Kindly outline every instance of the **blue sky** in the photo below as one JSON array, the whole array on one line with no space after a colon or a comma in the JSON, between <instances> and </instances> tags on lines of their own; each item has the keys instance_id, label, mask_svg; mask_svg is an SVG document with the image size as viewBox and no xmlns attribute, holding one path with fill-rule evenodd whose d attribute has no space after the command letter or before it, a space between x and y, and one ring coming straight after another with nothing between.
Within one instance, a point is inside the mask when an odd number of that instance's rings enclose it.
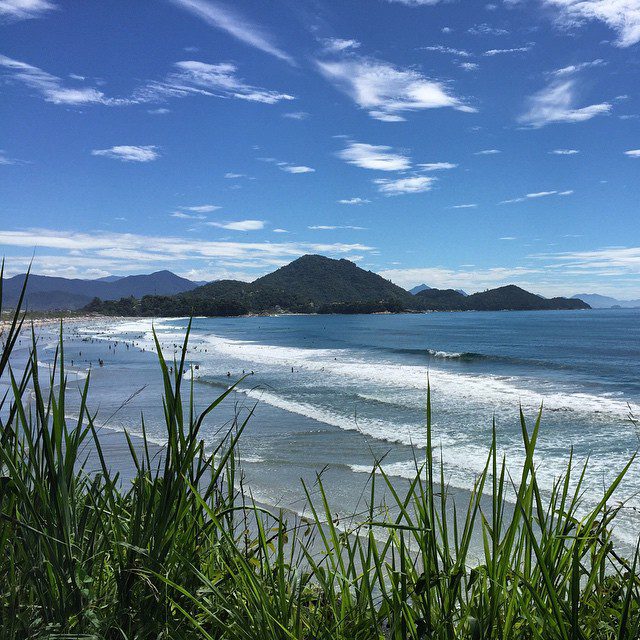
<instances>
[{"instance_id":1,"label":"blue sky","mask_svg":"<svg viewBox=\"0 0 640 640\"><path fill-rule=\"evenodd\" d=\"M23 272L35 250L35 272L72 277L151 272L165 267L192 279L255 278L307 252L348 258L406 287L419 283L477 290L513 282L547 295L593 292L640 298L640 0L295 0L218 2L211 0L83 0L0 0L0 242L10 273Z\"/></svg>"}]
</instances>

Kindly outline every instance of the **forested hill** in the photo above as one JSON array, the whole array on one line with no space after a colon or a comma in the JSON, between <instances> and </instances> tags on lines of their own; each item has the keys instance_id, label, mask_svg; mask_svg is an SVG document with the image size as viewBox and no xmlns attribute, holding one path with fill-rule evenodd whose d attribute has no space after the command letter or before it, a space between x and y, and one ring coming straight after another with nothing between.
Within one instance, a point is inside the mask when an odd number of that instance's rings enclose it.
<instances>
[{"instance_id":1,"label":"forested hill","mask_svg":"<svg viewBox=\"0 0 640 640\"><path fill-rule=\"evenodd\" d=\"M512 285L467 296L455 290L427 289L414 295L376 274L365 270L345 259L338 260L316 255L307 255L251 283L229 280L216 281L176 295L166 296L145 296L140 299L130 297L115 301L103 301L97 298L85 307L86 311L114 315L145 316L230 316L284 312L297 313L362 313L420 311L583 309L590 308L583 301L563 298L546 299Z\"/></svg>"},{"instance_id":2,"label":"forested hill","mask_svg":"<svg viewBox=\"0 0 640 640\"><path fill-rule=\"evenodd\" d=\"M571 299L559 297L553 298L544 298L514 285L505 286L466 296L457 291L450 289L445 290L431 289L418 292L414 297L419 300L422 308L436 310L455 310L459 311L468 310L485 311L508 310L556 310L589 309L589 305L579 299Z\"/></svg>"}]
</instances>

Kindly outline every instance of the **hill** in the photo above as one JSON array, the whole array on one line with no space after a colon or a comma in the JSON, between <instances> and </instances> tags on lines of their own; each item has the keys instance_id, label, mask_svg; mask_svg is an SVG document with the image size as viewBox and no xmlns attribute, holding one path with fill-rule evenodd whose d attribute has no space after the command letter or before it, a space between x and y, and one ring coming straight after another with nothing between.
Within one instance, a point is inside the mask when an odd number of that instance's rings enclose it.
<instances>
[{"instance_id":1,"label":"hill","mask_svg":"<svg viewBox=\"0 0 640 640\"><path fill-rule=\"evenodd\" d=\"M420 292L415 297L420 300L421 307L426 310L440 310L461 311L465 310L486 311L511 310L556 310L589 309L589 305L580 299L556 298L547 299L529 292L515 285L509 285L466 296L458 290L448 289L444 290L432 289Z\"/></svg>"},{"instance_id":2,"label":"hill","mask_svg":"<svg viewBox=\"0 0 640 640\"><path fill-rule=\"evenodd\" d=\"M317 255L306 255L251 283L230 280L214 282L174 296L145 296L139 301L129 298L112 303L95 300L87 306L86 310L121 315L208 315L212 316L286 312L301 313L367 313L389 311L400 311L412 308L410 304L412 297L407 291L376 274L357 267L354 263L344 259L336 260Z\"/></svg>"},{"instance_id":3,"label":"hill","mask_svg":"<svg viewBox=\"0 0 640 640\"><path fill-rule=\"evenodd\" d=\"M206 316L229 316L286 312L299 313L366 313L411 311L520 310L543 309L577 309L590 308L583 301L560 298L546 299L512 285L467 296L464 292L452 289L425 289L414 295L373 272L362 269L346 259L332 259L317 255L306 255L250 283L232 280L216 281L173 296L161 295L147 295L139 299L129 296L117 301L103 301L97 298L85 307L87 311L118 315L165 316L199 315Z\"/></svg>"},{"instance_id":4,"label":"hill","mask_svg":"<svg viewBox=\"0 0 640 640\"><path fill-rule=\"evenodd\" d=\"M412 298L408 292L377 274L360 268L354 263L345 259L336 260L317 255L306 255L279 269L255 281L252 285L253 290L267 289L285 295L293 295L303 304L317 310L324 305L334 305L360 303L381 303L395 300L409 304Z\"/></svg>"},{"instance_id":5,"label":"hill","mask_svg":"<svg viewBox=\"0 0 640 640\"><path fill-rule=\"evenodd\" d=\"M66 310L81 309L95 297L105 300L116 300L132 296L138 298L151 294L166 295L173 295L196 288L198 284L165 270L148 274L96 280L74 279L36 275L29 275L26 300L26 308L35 311L62 309ZM5 280L3 284L5 303L9 308L16 304L26 276L22 274Z\"/></svg>"}]
</instances>

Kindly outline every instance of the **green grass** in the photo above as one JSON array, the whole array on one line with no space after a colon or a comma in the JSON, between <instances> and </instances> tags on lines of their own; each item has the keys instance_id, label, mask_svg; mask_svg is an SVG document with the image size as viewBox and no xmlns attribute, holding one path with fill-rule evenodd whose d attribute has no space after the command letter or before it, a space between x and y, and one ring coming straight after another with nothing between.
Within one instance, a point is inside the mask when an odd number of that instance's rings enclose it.
<instances>
[{"instance_id":1,"label":"green grass","mask_svg":"<svg viewBox=\"0 0 640 640\"><path fill-rule=\"evenodd\" d=\"M35 336L26 368L15 372L10 355L19 333L27 330L19 312L3 330L0 377L11 384L0 400L0 633L2 640L25 638L168 639L454 639L635 639L640 635L640 580L637 551L629 560L616 553L610 530L621 507L613 497L633 459L586 515L581 499L585 469L568 460L565 474L557 479L550 495L539 487L534 456L541 416L531 426L521 417L524 464L518 477L512 477L497 450L495 431L483 473L479 474L468 501L456 508L446 489L443 466L431 442L431 396L425 398L427 444L409 486L400 492L377 462L368 482L367 510L345 530L335 525L321 475L307 492L309 519L266 510L251 501L234 453L248 419L234 423L213 451L206 449L199 434L204 420L233 389L226 391L201 413L195 414L192 386L183 390L181 376L172 374L158 347L167 443L162 455L154 457L145 435L140 446L127 436L136 479L125 485L103 459L90 398L90 378L82 389L78 419L71 421L65 411L67 393L62 334L50 377L40 380ZM88 473L86 450L93 447L101 463L100 473ZM188 334L174 372L183 370ZM472 542L481 544L481 559L471 551ZM378 509L383 494L388 509Z\"/></svg>"}]
</instances>

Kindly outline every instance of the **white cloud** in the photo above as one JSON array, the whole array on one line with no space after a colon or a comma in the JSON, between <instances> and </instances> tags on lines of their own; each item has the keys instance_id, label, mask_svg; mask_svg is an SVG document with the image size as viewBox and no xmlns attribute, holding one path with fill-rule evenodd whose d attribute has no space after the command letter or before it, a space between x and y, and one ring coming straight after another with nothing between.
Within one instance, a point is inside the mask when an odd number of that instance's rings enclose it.
<instances>
[{"instance_id":1,"label":"white cloud","mask_svg":"<svg viewBox=\"0 0 640 640\"><path fill-rule=\"evenodd\" d=\"M39 68L0 54L0 66L9 70L12 78L37 91L49 102L56 104L76 105L85 104L114 104L113 100L107 99L102 92L90 87L80 88L65 87L60 78L46 72Z\"/></svg>"},{"instance_id":2,"label":"white cloud","mask_svg":"<svg viewBox=\"0 0 640 640\"><path fill-rule=\"evenodd\" d=\"M328 38L323 38L320 42L322 43L325 51L333 53L356 49L360 47L361 43L354 39Z\"/></svg>"},{"instance_id":3,"label":"white cloud","mask_svg":"<svg viewBox=\"0 0 640 640\"><path fill-rule=\"evenodd\" d=\"M461 68L466 71L473 71L479 69L479 64L471 62L463 62L459 64L460 68Z\"/></svg>"},{"instance_id":4,"label":"white cloud","mask_svg":"<svg viewBox=\"0 0 640 640\"><path fill-rule=\"evenodd\" d=\"M594 59L596 60L566 66L555 70L549 73L549 75L557 77L564 77L573 75L585 69L589 68L598 67L606 65L605 61L601 59Z\"/></svg>"},{"instance_id":5,"label":"white cloud","mask_svg":"<svg viewBox=\"0 0 640 640\"><path fill-rule=\"evenodd\" d=\"M335 61L316 61L322 75L351 97L359 107L368 111L370 116L376 119L388 122L397 122L403 119L402 113L418 110L448 107L467 112L475 112L473 108L466 105L458 98L451 94L447 86L441 82L428 79L414 69L400 69L388 63L369 58L352 57Z\"/></svg>"},{"instance_id":6,"label":"white cloud","mask_svg":"<svg viewBox=\"0 0 640 640\"><path fill-rule=\"evenodd\" d=\"M610 247L606 248L588 251L566 252L551 254L540 254L532 256L537 259L552 260L558 265L580 271L597 270L603 275L621 275L625 274L640 275L640 247Z\"/></svg>"},{"instance_id":7,"label":"white cloud","mask_svg":"<svg viewBox=\"0 0 640 640\"><path fill-rule=\"evenodd\" d=\"M387 2L396 3L402 4L410 7L427 6L432 6L437 4L442 0L387 0Z\"/></svg>"},{"instance_id":8,"label":"white cloud","mask_svg":"<svg viewBox=\"0 0 640 640\"><path fill-rule=\"evenodd\" d=\"M416 165L426 171L450 170L458 167L458 164L447 162L438 162L434 163L423 163Z\"/></svg>"},{"instance_id":9,"label":"white cloud","mask_svg":"<svg viewBox=\"0 0 640 640\"><path fill-rule=\"evenodd\" d=\"M299 112L291 112L283 113L281 117L291 119L298 120L304 120L308 118L309 117L309 113L301 111L297 111Z\"/></svg>"},{"instance_id":10,"label":"white cloud","mask_svg":"<svg viewBox=\"0 0 640 640\"><path fill-rule=\"evenodd\" d=\"M389 269L378 272L383 276L402 287L409 288L421 282L428 282L430 286L437 288L460 288L471 292L485 289L520 280L524 277L542 273L542 269L517 267L510 268L504 267L466 270L461 268L429 267L427 268Z\"/></svg>"},{"instance_id":11,"label":"white cloud","mask_svg":"<svg viewBox=\"0 0 640 640\"><path fill-rule=\"evenodd\" d=\"M487 150L482 150L474 153L474 155L480 155L478 156L487 155L493 155L500 154L502 150L494 149L485 149Z\"/></svg>"},{"instance_id":12,"label":"white cloud","mask_svg":"<svg viewBox=\"0 0 640 640\"><path fill-rule=\"evenodd\" d=\"M313 225L308 227L308 229L313 230L365 230L365 228L360 226L344 225Z\"/></svg>"},{"instance_id":13,"label":"white cloud","mask_svg":"<svg viewBox=\"0 0 640 640\"><path fill-rule=\"evenodd\" d=\"M526 194L525 196L502 201L498 204L507 204L524 202L529 199L537 199L555 195L562 196L568 196L573 194L575 192L572 190L559 191L555 190L546 191L534 192Z\"/></svg>"},{"instance_id":14,"label":"white cloud","mask_svg":"<svg viewBox=\"0 0 640 640\"><path fill-rule=\"evenodd\" d=\"M95 149L91 151L91 155L96 156L101 156L119 160L125 162L149 162L155 160L160 157L159 148L154 145L137 146L131 145L121 145L105 149Z\"/></svg>"},{"instance_id":15,"label":"white cloud","mask_svg":"<svg viewBox=\"0 0 640 640\"><path fill-rule=\"evenodd\" d=\"M467 30L468 33L474 35L488 35L497 36L508 35L509 31L505 29L499 28L494 27L486 23L482 23L473 26Z\"/></svg>"},{"instance_id":16,"label":"white cloud","mask_svg":"<svg viewBox=\"0 0 640 640\"><path fill-rule=\"evenodd\" d=\"M4 150L0 148L0 165L15 165L26 164L26 161L16 159L8 156Z\"/></svg>"},{"instance_id":17,"label":"white cloud","mask_svg":"<svg viewBox=\"0 0 640 640\"><path fill-rule=\"evenodd\" d=\"M210 213L214 211L218 210L222 207L216 205L208 204L203 205L191 206L184 206L179 208L181 209L197 213Z\"/></svg>"},{"instance_id":18,"label":"white cloud","mask_svg":"<svg viewBox=\"0 0 640 640\"><path fill-rule=\"evenodd\" d=\"M281 170L293 174L301 174L315 172L315 169L304 165L294 165L287 163L279 162L278 165Z\"/></svg>"},{"instance_id":19,"label":"white cloud","mask_svg":"<svg viewBox=\"0 0 640 640\"><path fill-rule=\"evenodd\" d=\"M624 152L627 156L635 158L640 158L640 149L636 149L634 150L629 150Z\"/></svg>"},{"instance_id":20,"label":"white cloud","mask_svg":"<svg viewBox=\"0 0 640 640\"><path fill-rule=\"evenodd\" d=\"M182 211L177 211L170 213L171 217L182 219L197 220L202 220L206 219L206 216L199 214L189 214Z\"/></svg>"},{"instance_id":21,"label":"white cloud","mask_svg":"<svg viewBox=\"0 0 640 640\"><path fill-rule=\"evenodd\" d=\"M345 149L337 153L338 157L351 164L367 169L387 171L400 171L409 169L411 165L410 160L407 156L394 152L390 146L374 145L364 143L350 142Z\"/></svg>"},{"instance_id":22,"label":"white cloud","mask_svg":"<svg viewBox=\"0 0 640 640\"><path fill-rule=\"evenodd\" d=\"M580 108L575 108L576 81L572 79L566 80L556 80L540 91L529 98L529 108L519 119L520 123L533 128L539 128L552 123L574 123L586 121L596 116L609 114L613 105L609 103L599 103Z\"/></svg>"},{"instance_id":23,"label":"white cloud","mask_svg":"<svg viewBox=\"0 0 640 640\"><path fill-rule=\"evenodd\" d=\"M560 12L559 20L564 26L576 27L589 20L595 20L603 22L618 34L617 46L628 47L640 42L640 0L544 0L545 5L557 8Z\"/></svg>"},{"instance_id":24,"label":"white cloud","mask_svg":"<svg viewBox=\"0 0 640 640\"><path fill-rule=\"evenodd\" d=\"M492 49L488 50L483 53L483 56L490 57L507 54L528 52L532 50L533 45L529 44L529 45L514 48Z\"/></svg>"},{"instance_id":25,"label":"white cloud","mask_svg":"<svg viewBox=\"0 0 640 640\"><path fill-rule=\"evenodd\" d=\"M575 155L580 153L580 151L575 149L557 149L550 151L549 154L565 156Z\"/></svg>"},{"instance_id":26,"label":"white cloud","mask_svg":"<svg viewBox=\"0 0 640 640\"><path fill-rule=\"evenodd\" d=\"M378 190L386 195L391 196L406 194L420 193L430 191L435 178L423 176L410 177L395 179L377 179L373 181L378 186Z\"/></svg>"},{"instance_id":27,"label":"white cloud","mask_svg":"<svg viewBox=\"0 0 640 640\"><path fill-rule=\"evenodd\" d=\"M289 233L289 231L285 229L281 228L276 228L272 230L274 234L275 233Z\"/></svg>"},{"instance_id":28,"label":"white cloud","mask_svg":"<svg viewBox=\"0 0 640 640\"><path fill-rule=\"evenodd\" d=\"M450 54L455 56L464 57L471 57L471 53L465 50L453 48L448 46L438 45L434 45L430 46L419 47L423 50L437 52L445 54Z\"/></svg>"},{"instance_id":29,"label":"white cloud","mask_svg":"<svg viewBox=\"0 0 640 640\"><path fill-rule=\"evenodd\" d=\"M247 83L237 76L237 65L228 62L213 64L190 60L175 63L175 71L171 73L161 82L151 82L135 92L132 98L133 102L147 102L192 95L202 95L216 97L230 97L248 101L269 104L274 104L283 101L294 100L294 97L288 94L257 87Z\"/></svg>"},{"instance_id":30,"label":"white cloud","mask_svg":"<svg viewBox=\"0 0 640 640\"><path fill-rule=\"evenodd\" d=\"M171 110L167 108L157 108L155 109L150 109L149 108L148 113L152 115L163 115L167 114L171 112Z\"/></svg>"},{"instance_id":31,"label":"white cloud","mask_svg":"<svg viewBox=\"0 0 640 640\"><path fill-rule=\"evenodd\" d=\"M237 76L237 67L231 63L210 64L191 60L177 62L173 71L160 81L151 81L138 88L129 96L122 98L113 98L92 87L69 87L64 85L62 79L32 65L4 56L0 54L0 66L8 70L11 78L39 92L47 102L63 105L76 105L99 104L113 107L162 102L171 98L182 98L193 95L239 99L268 104L272 104L295 99L291 95L258 87L247 83ZM155 113L166 112L158 108Z\"/></svg>"},{"instance_id":32,"label":"white cloud","mask_svg":"<svg viewBox=\"0 0 640 640\"><path fill-rule=\"evenodd\" d=\"M92 156L102 156L116 160L120 160L123 162L150 162L160 157L160 153L157 146L153 145L145 145L141 146L129 145L120 145L106 149L94 149L91 153Z\"/></svg>"},{"instance_id":33,"label":"white cloud","mask_svg":"<svg viewBox=\"0 0 640 640\"><path fill-rule=\"evenodd\" d=\"M224 178L227 179L237 179L242 178L247 176L244 174L238 173L228 172L224 174Z\"/></svg>"},{"instance_id":34,"label":"white cloud","mask_svg":"<svg viewBox=\"0 0 640 640\"><path fill-rule=\"evenodd\" d=\"M353 197L355 198L343 199L336 201L340 204L347 205L359 205L363 204L370 203L370 200L361 198L362 197Z\"/></svg>"},{"instance_id":35,"label":"white cloud","mask_svg":"<svg viewBox=\"0 0 640 640\"><path fill-rule=\"evenodd\" d=\"M468 203L470 204L465 204L455 205L449 208L454 209L461 209L476 208L479 206L475 203Z\"/></svg>"},{"instance_id":36,"label":"white cloud","mask_svg":"<svg viewBox=\"0 0 640 640\"><path fill-rule=\"evenodd\" d=\"M259 26L251 23L241 16L227 7L216 2L201 0L171 0L174 4L190 12L210 25L227 32L232 36L248 45L294 65L294 60L274 43L272 36L265 31Z\"/></svg>"},{"instance_id":37,"label":"white cloud","mask_svg":"<svg viewBox=\"0 0 640 640\"><path fill-rule=\"evenodd\" d=\"M47 0L0 0L0 18L5 18L11 20L19 20L37 18L52 10L59 9L56 4Z\"/></svg>"},{"instance_id":38,"label":"white cloud","mask_svg":"<svg viewBox=\"0 0 640 640\"><path fill-rule=\"evenodd\" d=\"M223 222L212 222L206 223L210 226L220 228L227 230L240 231L251 231L260 230L265 227L265 222L260 220L241 220L243 221Z\"/></svg>"},{"instance_id":39,"label":"white cloud","mask_svg":"<svg viewBox=\"0 0 640 640\"><path fill-rule=\"evenodd\" d=\"M35 272L53 275L66 272L69 268L76 268L78 276L92 269L102 269L110 273L121 272L127 273L145 271L159 267L182 271L189 269L209 270L212 260L217 265L224 261L244 261L252 267L266 272L271 270L275 264L279 266L308 253L318 253L336 257L372 251L373 247L359 243L259 242L210 241L202 237L157 236L128 233L107 233L100 231L83 232L65 231L38 228L23 230L0 230L0 245L26 248L25 254L13 256L8 267L12 273L22 273L31 260L34 247L38 247L34 263ZM42 252L47 249L53 251L48 256Z\"/></svg>"}]
</instances>

